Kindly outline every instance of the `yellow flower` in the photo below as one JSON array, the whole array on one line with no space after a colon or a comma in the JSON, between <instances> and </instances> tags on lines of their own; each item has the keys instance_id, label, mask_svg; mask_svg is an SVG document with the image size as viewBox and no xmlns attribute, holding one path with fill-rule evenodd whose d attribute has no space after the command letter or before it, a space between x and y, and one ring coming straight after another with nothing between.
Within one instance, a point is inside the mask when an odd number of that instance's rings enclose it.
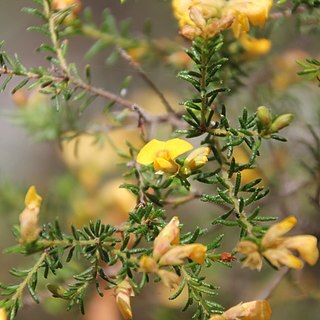
<instances>
[{"instance_id":1,"label":"yellow flower","mask_svg":"<svg viewBox=\"0 0 320 320\"><path fill-rule=\"evenodd\" d=\"M0 308L0 320L7 320L7 316L6 312L4 308Z\"/></svg>"},{"instance_id":2,"label":"yellow flower","mask_svg":"<svg viewBox=\"0 0 320 320\"><path fill-rule=\"evenodd\" d=\"M21 243L30 242L36 240L39 234L40 230L38 226L38 216L42 200L42 198L39 194L38 196L35 186L31 186L28 191L25 198L25 208L19 217L20 225L20 231L21 235L20 240Z\"/></svg>"},{"instance_id":3,"label":"yellow flower","mask_svg":"<svg viewBox=\"0 0 320 320\"><path fill-rule=\"evenodd\" d=\"M231 308L226 311L221 315L216 315L212 316L209 320L234 320L238 319L245 320L271 320L272 311L269 302L265 300L258 300L256 301L252 301L244 303L241 303Z\"/></svg>"},{"instance_id":4,"label":"yellow flower","mask_svg":"<svg viewBox=\"0 0 320 320\"><path fill-rule=\"evenodd\" d=\"M158 271L158 267L157 263L152 257L146 256L142 256L140 260L139 259L139 263L140 271L142 272L153 273Z\"/></svg>"},{"instance_id":5,"label":"yellow flower","mask_svg":"<svg viewBox=\"0 0 320 320\"><path fill-rule=\"evenodd\" d=\"M125 320L131 320L132 318L132 311L130 301L130 297L135 295L134 294L133 290L128 280L123 280L121 283L116 286L114 290L115 294L116 302L120 312Z\"/></svg>"},{"instance_id":6,"label":"yellow flower","mask_svg":"<svg viewBox=\"0 0 320 320\"><path fill-rule=\"evenodd\" d=\"M310 265L315 265L319 257L319 251L317 245L317 238L311 235L304 235L285 237L282 236L292 229L296 225L297 221L296 217L291 216L278 223L275 224L269 228L262 240L263 255L276 267L287 266L296 269L300 269L304 266L302 260L293 255L291 251L297 251L302 258Z\"/></svg>"},{"instance_id":7,"label":"yellow flower","mask_svg":"<svg viewBox=\"0 0 320 320\"><path fill-rule=\"evenodd\" d=\"M51 5L53 9L59 10L63 10L72 5L74 5L73 9L72 7L72 12L73 14L77 14L80 11L81 7L81 2L78 0L52 0L52 4Z\"/></svg>"},{"instance_id":8,"label":"yellow flower","mask_svg":"<svg viewBox=\"0 0 320 320\"><path fill-rule=\"evenodd\" d=\"M261 269L261 255L265 257L270 263L276 267L287 266L294 269L301 269L303 266L303 261L297 256L293 255L292 251L296 252L310 265L315 265L319 257L319 251L317 245L317 238L311 235L304 235L284 237L282 236L292 229L296 225L297 221L296 217L291 216L278 223L277 223L270 227L262 239L260 250L256 244L246 240L240 241L236 248L240 252L247 256L243 265L249 267L252 269ZM259 254L260 260L258 257Z\"/></svg>"},{"instance_id":9,"label":"yellow flower","mask_svg":"<svg viewBox=\"0 0 320 320\"><path fill-rule=\"evenodd\" d=\"M179 23L180 27L182 27L186 25L195 26L195 23L191 19L189 15L189 11L191 7L197 8L201 13L205 19L216 17L220 15L221 10L225 4L225 0L214 0L216 1L208 0L173 0L172 3L174 15L175 15Z\"/></svg>"},{"instance_id":10,"label":"yellow flower","mask_svg":"<svg viewBox=\"0 0 320 320\"><path fill-rule=\"evenodd\" d=\"M186 167L190 169L192 171L197 169L201 167L207 163L208 161L208 155L210 154L211 150L209 147L200 147L191 152L187 157L184 162L184 167Z\"/></svg>"},{"instance_id":11,"label":"yellow flower","mask_svg":"<svg viewBox=\"0 0 320 320\"><path fill-rule=\"evenodd\" d=\"M172 0L174 14L178 20L181 30L182 35L186 36L187 38L192 39L197 36L200 36L204 38L213 36L222 30L228 29L231 25L235 37L238 38L244 33L248 32L250 28L250 24L256 26L263 27L273 3L273 0L261 0L257 1L249 0L233 0L227 1L221 0L217 1L207 0ZM193 11L199 13L194 15Z\"/></svg>"},{"instance_id":12,"label":"yellow flower","mask_svg":"<svg viewBox=\"0 0 320 320\"><path fill-rule=\"evenodd\" d=\"M244 58L248 59L249 58L253 58L258 57L262 55L264 55L270 51L271 45L271 41L268 39L263 38L259 39L253 38L247 35L248 34L243 34L240 38L240 42L243 47L246 51L244 55Z\"/></svg>"},{"instance_id":13,"label":"yellow flower","mask_svg":"<svg viewBox=\"0 0 320 320\"><path fill-rule=\"evenodd\" d=\"M160 266L171 265L178 265L182 264L184 259L188 258L195 262L199 264L203 264L205 259L207 248L207 247L201 244L195 243L196 244L181 245L175 246L168 250L160 259L159 264Z\"/></svg>"},{"instance_id":14,"label":"yellow flower","mask_svg":"<svg viewBox=\"0 0 320 320\"><path fill-rule=\"evenodd\" d=\"M154 246L153 255L154 259L158 260L164 253L168 251L171 246L179 244L180 240L180 232L179 223L180 225L179 218L176 216L171 219L171 220L160 232L159 234L154 241Z\"/></svg>"},{"instance_id":15,"label":"yellow flower","mask_svg":"<svg viewBox=\"0 0 320 320\"><path fill-rule=\"evenodd\" d=\"M258 245L248 240L244 240L239 242L235 249L239 252L247 256L245 260L244 259L243 267L248 267L253 270L255 270L255 269L260 271L262 267L262 258L258 250Z\"/></svg>"},{"instance_id":16,"label":"yellow flower","mask_svg":"<svg viewBox=\"0 0 320 320\"><path fill-rule=\"evenodd\" d=\"M267 18L268 18L269 12L272 6L273 2L272 0L261 0L257 1L253 0L232 0L227 2L225 8L224 6L223 14L230 14L234 15L236 19L234 23L233 30L235 37L237 38L244 32L249 32L249 23L255 26L263 27Z\"/></svg>"},{"instance_id":17,"label":"yellow flower","mask_svg":"<svg viewBox=\"0 0 320 320\"><path fill-rule=\"evenodd\" d=\"M180 167L174 160L175 158L192 149L193 147L190 143L184 140L177 138L166 141L161 141L154 139L149 142L142 148L137 156L137 162L143 165L148 165L152 163L154 164L154 169L157 171L162 171L169 174L173 174L177 173Z\"/></svg>"},{"instance_id":18,"label":"yellow flower","mask_svg":"<svg viewBox=\"0 0 320 320\"><path fill-rule=\"evenodd\" d=\"M181 283L181 279L180 278L176 273L165 270L164 271L163 269L158 271L158 275L159 275L164 285L170 289L175 288Z\"/></svg>"}]
</instances>

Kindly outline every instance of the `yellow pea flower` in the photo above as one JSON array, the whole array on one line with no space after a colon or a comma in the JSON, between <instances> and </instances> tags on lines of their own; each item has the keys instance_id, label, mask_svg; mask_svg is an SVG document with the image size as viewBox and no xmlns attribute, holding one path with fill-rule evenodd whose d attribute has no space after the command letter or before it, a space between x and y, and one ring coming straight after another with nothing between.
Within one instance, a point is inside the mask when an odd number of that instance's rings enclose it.
<instances>
[{"instance_id":1,"label":"yellow pea flower","mask_svg":"<svg viewBox=\"0 0 320 320\"><path fill-rule=\"evenodd\" d=\"M194 170L195 170L205 165L208 161L208 155L210 154L211 150L209 147L200 147L191 152L187 157L184 162L184 167L186 167L190 169L191 171Z\"/></svg>"},{"instance_id":2,"label":"yellow pea flower","mask_svg":"<svg viewBox=\"0 0 320 320\"><path fill-rule=\"evenodd\" d=\"M21 243L31 242L37 239L38 235L39 235L40 229L38 226L38 217L42 200L42 198L37 192L35 186L31 186L28 191L25 198L25 208L19 217L20 225L20 231L21 235L20 240Z\"/></svg>"},{"instance_id":3,"label":"yellow pea flower","mask_svg":"<svg viewBox=\"0 0 320 320\"><path fill-rule=\"evenodd\" d=\"M139 261L139 268L141 272L153 273L158 271L158 267L157 263L152 257L146 256L142 256L140 260Z\"/></svg>"},{"instance_id":4,"label":"yellow pea flower","mask_svg":"<svg viewBox=\"0 0 320 320\"><path fill-rule=\"evenodd\" d=\"M0 320L7 320L7 316L6 312L4 308L0 308Z\"/></svg>"},{"instance_id":5,"label":"yellow pea flower","mask_svg":"<svg viewBox=\"0 0 320 320\"><path fill-rule=\"evenodd\" d=\"M258 270L260 271L262 267L262 258L259 252L257 244L256 244L251 241L245 240L239 242L235 249L236 250L241 253L247 256L243 263L243 267L248 267L253 270Z\"/></svg>"},{"instance_id":6,"label":"yellow pea flower","mask_svg":"<svg viewBox=\"0 0 320 320\"><path fill-rule=\"evenodd\" d=\"M212 316L209 320L233 320L237 319L246 320L271 320L272 311L269 302L265 300L255 300L257 301L252 301L244 303L241 303L231 308L226 311L221 315L216 315Z\"/></svg>"},{"instance_id":7,"label":"yellow pea flower","mask_svg":"<svg viewBox=\"0 0 320 320\"><path fill-rule=\"evenodd\" d=\"M270 51L272 43L269 39L262 38L260 39L253 38L247 35L248 34L243 34L240 38L240 42L242 46L246 51L244 55L245 60L246 59L258 57L262 55L264 55Z\"/></svg>"},{"instance_id":8,"label":"yellow pea flower","mask_svg":"<svg viewBox=\"0 0 320 320\"><path fill-rule=\"evenodd\" d=\"M170 249L160 258L159 263L160 266L171 265L178 265L182 264L184 259L188 258L195 262L200 263L198 264L203 264L205 259L207 248L207 247L201 244L195 243L196 244L181 245L175 246Z\"/></svg>"},{"instance_id":9,"label":"yellow pea flower","mask_svg":"<svg viewBox=\"0 0 320 320\"><path fill-rule=\"evenodd\" d=\"M179 218L176 216L171 219L171 220L160 232L159 234L154 241L154 246L153 255L154 259L158 260L164 253L168 251L171 246L179 244L180 240L180 230L179 223L180 225Z\"/></svg>"},{"instance_id":10,"label":"yellow pea flower","mask_svg":"<svg viewBox=\"0 0 320 320\"><path fill-rule=\"evenodd\" d=\"M81 7L81 2L78 0L52 0L52 1L51 5L53 9L60 10L66 9L68 7L72 5L76 5L72 8L72 13L75 14L76 14L80 11Z\"/></svg>"},{"instance_id":11,"label":"yellow pea flower","mask_svg":"<svg viewBox=\"0 0 320 320\"><path fill-rule=\"evenodd\" d=\"M292 229L296 225L297 221L295 217L291 216L270 227L262 239L260 249L259 249L257 245L247 240L240 241L235 249L247 256L243 265L254 269L261 270L261 256L264 256L270 263L276 267L287 266L294 269L301 269L304 265L300 257L304 260L310 265L315 265L319 258L319 251L317 245L317 237L310 235L304 235L284 237L283 235ZM292 251L296 251L301 257L293 255ZM260 260L258 257L259 254Z\"/></svg>"},{"instance_id":12,"label":"yellow pea flower","mask_svg":"<svg viewBox=\"0 0 320 320\"><path fill-rule=\"evenodd\" d=\"M131 320L132 318L132 311L130 301L130 297L135 295L134 294L133 290L128 280L123 280L121 283L116 286L114 290L115 294L116 302L119 310L121 314L125 320Z\"/></svg>"},{"instance_id":13,"label":"yellow pea flower","mask_svg":"<svg viewBox=\"0 0 320 320\"><path fill-rule=\"evenodd\" d=\"M161 141L154 139L147 143L140 151L137 156L137 162L143 165L148 165L152 163L154 164L154 169L157 171L162 171L169 174L173 174L177 173L180 167L174 160L175 158L190 150L194 147L188 142L179 138L175 138L167 141Z\"/></svg>"},{"instance_id":14,"label":"yellow pea flower","mask_svg":"<svg viewBox=\"0 0 320 320\"><path fill-rule=\"evenodd\" d=\"M270 227L263 238L261 243L263 250L263 254L275 267L287 266L296 269L300 269L304 266L302 260L293 255L291 251L297 251L302 258L310 265L315 265L319 257L319 251L317 245L317 238L311 235L304 235L284 237L282 236L292 229L296 225L297 221L296 217L291 216Z\"/></svg>"}]
</instances>

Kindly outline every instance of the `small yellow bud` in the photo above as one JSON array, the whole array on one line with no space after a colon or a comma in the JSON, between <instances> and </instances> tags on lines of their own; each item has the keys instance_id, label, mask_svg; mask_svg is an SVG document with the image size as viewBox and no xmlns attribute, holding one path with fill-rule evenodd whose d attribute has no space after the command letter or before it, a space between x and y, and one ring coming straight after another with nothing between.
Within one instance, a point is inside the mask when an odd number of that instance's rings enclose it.
<instances>
[{"instance_id":1,"label":"small yellow bud","mask_svg":"<svg viewBox=\"0 0 320 320\"><path fill-rule=\"evenodd\" d=\"M133 290L128 280L123 280L120 284L116 286L114 290L116 299L116 302L119 310L121 314L125 320L131 320L132 318L132 311L130 301L130 297L135 295L134 294Z\"/></svg>"},{"instance_id":2,"label":"small yellow bud","mask_svg":"<svg viewBox=\"0 0 320 320\"><path fill-rule=\"evenodd\" d=\"M274 133L277 132L287 126L291 123L294 117L294 115L292 114L285 114L278 116L273 122L270 127L270 132Z\"/></svg>"},{"instance_id":3,"label":"small yellow bud","mask_svg":"<svg viewBox=\"0 0 320 320\"><path fill-rule=\"evenodd\" d=\"M39 235L40 229L38 226L38 217L42 200L42 196L38 195L34 186L31 186L28 191L25 198L25 208L19 217L20 225L20 231L21 235L20 240L21 243L31 242L37 239L38 235Z\"/></svg>"},{"instance_id":4,"label":"small yellow bud","mask_svg":"<svg viewBox=\"0 0 320 320\"><path fill-rule=\"evenodd\" d=\"M7 314L4 308L0 308L0 320L7 320Z\"/></svg>"},{"instance_id":5,"label":"small yellow bud","mask_svg":"<svg viewBox=\"0 0 320 320\"><path fill-rule=\"evenodd\" d=\"M271 113L269 109L268 108L264 106L260 106L257 110L257 114L258 118L263 126L264 128L268 128L271 123L272 119Z\"/></svg>"}]
</instances>

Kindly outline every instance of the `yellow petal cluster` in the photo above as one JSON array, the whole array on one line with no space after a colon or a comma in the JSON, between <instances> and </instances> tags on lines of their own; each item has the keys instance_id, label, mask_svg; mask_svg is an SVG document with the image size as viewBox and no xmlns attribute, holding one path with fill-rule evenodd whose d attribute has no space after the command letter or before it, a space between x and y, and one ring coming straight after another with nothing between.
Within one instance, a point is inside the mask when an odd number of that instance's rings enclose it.
<instances>
[{"instance_id":1,"label":"yellow petal cluster","mask_svg":"<svg viewBox=\"0 0 320 320\"><path fill-rule=\"evenodd\" d=\"M20 242L22 243L31 242L37 239L38 235L39 235L40 229L38 226L38 217L42 200L42 198L37 192L35 186L31 186L27 192L25 199L25 208L22 212L19 217L20 225Z\"/></svg>"},{"instance_id":2,"label":"yellow petal cluster","mask_svg":"<svg viewBox=\"0 0 320 320\"><path fill-rule=\"evenodd\" d=\"M210 318L210 320L234 320L238 319L245 320L270 320L272 313L270 305L268 301L264 300L255 300L257 301L252 301L244 303L241 303L231 308L226 311L221 315L215 315Z\"/></svg>"},{"instance_id":3,"label":"yellow petal cluster","mask_svg":"<svg viewBox=\"0 0 320 320\"><path fill-rule=\"evenodd\" d=\"M125 279L119 284L114 289L116 301L118 308L121 314L125 320L131 320L132 318L132 311L130 301L130 297L135 295L134 294L133 290L128 280Z\"/></svg>"},{"instance_id":4,"label":"yellow petal cluster","mask_svg":"<svg viewBox=\"0 0 320 320\"><path fill-rule=\"evenodd\" d=\"M193 149L193 146L188 142L182 139L177 138L166 141L161 141L154 139L147 143L140 151L137 156L137 162L143 165L148 165L153 163L155 171L162 171L169 174L173 174L177 173L180 167L174 160L176 158L184 153Z\"/></svg>"},{"instance_id":5,"label":"yellow petal cluster","mask_svg":"<svg viewBox=\"0 0 320 320\"><path fill-rule=\"evenodd\" d=\"M253 0L218 0L214 1L210 0L173 0L172 2L174 14L178 21L181 28L181 33L188 38L192 39L197 36L200 36L204 38L213 36L222 30L232 27L233 32L235 37L238 38L243 34L248 32L250 28L250 25L263 27L268 17L273 1L271 0L261 0L257 1ZM265 48L267 43L264 43Z\"/></svg>"},{"instance_id":6,"label":"yellow petal cluster","mask_svg":"<svg viewBox=\"0 0 320 320\"><path fill-rule=\"evenodd\" d=\"M286 266L295 269L301 269L304 264L302 259L310 265L315 265L319 257L319 252L317 244L317 237L310 235L302 235L285 237L283 235L291 230L296 225L297 221L296 217L291 216L270 227L262 239L260 248L256 244L246 240L240 241L236 248L236 250L247 256L244 262L244 266L248 266L252 269L260 270L262 265L262 256L266 258L270 263L276 267ZM293 254L295 252L299 253L299 257Z\"/></svg>"},{"instance_id":7,"label":"yellow petal cluster","mask_svg":"<svg viewBox=\"0 0 320 320\"><path fill-rule=\"evenodd\" d=\"M179 221L178 217L173 217L169 223L163 228L157 237L154 242L153 257L144 256L139 260L140 270L143 272L157 273L161 278L165 285L170 288L174 287L180 283L180 277L174 273L160 268L162 267L176 265L181 265L187 257L196 263L203 264L206 256L207 247L201 244L194 243L196 244L179 245L180 239L180 234Z\"/></svg>"}]
</instances>

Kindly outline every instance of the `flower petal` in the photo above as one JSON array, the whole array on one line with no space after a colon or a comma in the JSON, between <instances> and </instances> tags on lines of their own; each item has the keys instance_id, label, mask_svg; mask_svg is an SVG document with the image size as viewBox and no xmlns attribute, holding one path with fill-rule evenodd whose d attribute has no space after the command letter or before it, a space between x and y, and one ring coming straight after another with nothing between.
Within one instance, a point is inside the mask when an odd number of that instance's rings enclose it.
<instances>
[{"instance_id":1,"label":"flower petal","mask_svg":"<svg viewBox=\"0 0 320 320\"><path fill-rule=\"evenodd\" d=\"M285 248L280 248L282 249L270 249L263 252L263 256L268 259L269 262L276 267L287 266L294 269L302 269L303 265L303 264L302 260L291 254L289 250Z\"/></svg>"},{"instance_id":2,"label":"flower petal","mask_svg":"<svg viewBox=\"0 0 320 320\"><path fill-rule=\"evenodd\" d=\"M264 236L262 240L262 247L267 248L271 246L272 246L275 241L279 240L280 237L289 231L296 225L297 221L297 219L293 216L291 216L283 220L278 223L276 223L270 227Z\"/></svg>"},{"instance_id":3,"label":"flower petal","mask_svg":"<svg viewBox=\"0 0 320 320\"><path fill-rule=\"evenodd\" d=\"M291 250L296 250L306 262L310 265L315 265L317 262L319 258L319 251L317 245L317 238L311 235L298 235L300 236L287 237L283 243L282 244L282 245Z\"/></svg>"},{"instance_id":4,"label":"flower petal","mask_svg":"<svg viewBox=\"0 0 320 320\"><path fill-rule=\"evenodd\" d=\"M140 151L137 156L137 157L136 161L141 164L144 165L148 165L152 163L153 163L157 156L157 153L163 150L165 150L166 142L157 140L158 139L153 139L144 146Z\"/></svg>"},{"instance_id":5,"label":"flower petal","mask_svg":"<svg viewBox=\"0 0 320 320\"><path fill-rule=\"evenodd\" d=\"M191 150L193 148L192 144L191 144L185 140L177 138L173 139L172 139L165 142L165 147L164 149L168 151L171 159L174 159L179 156L186 152Z\"/></svg>"}]
</instances>

